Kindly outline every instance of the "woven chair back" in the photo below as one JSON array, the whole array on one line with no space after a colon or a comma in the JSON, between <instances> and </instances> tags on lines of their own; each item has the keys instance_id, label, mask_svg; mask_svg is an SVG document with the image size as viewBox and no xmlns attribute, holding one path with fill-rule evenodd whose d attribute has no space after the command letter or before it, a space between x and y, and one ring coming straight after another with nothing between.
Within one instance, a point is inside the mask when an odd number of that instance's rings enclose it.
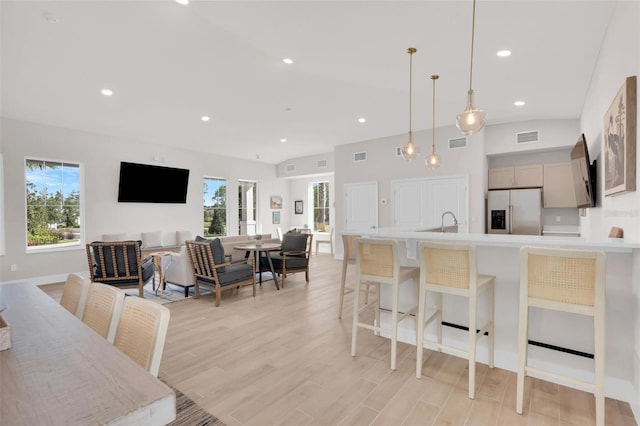
<instances>
[{"instance_id":1,"label":"woven chair back","mask_svg":"<svg viewBox=\"0 0 640 426\"><path fill-rule=\"evenodd\" d=\"M107 283L111 281L140 280L142 275L141 263L141 254L140 243L137 241L121 241L117 242L93 242L86 245L87 256L89 262L91 278L92 282L102 282ZM95 260L96 268L93 267L93 260Z\"/></svg>"},{"instance_id":2,"label":"woven chair back","mask_svg":"<svg viewBox=\"0 0 640 426\"><path fill-rule=\"evenodd\" d=\"M124 292L115 287L99 283L91 283L88 293L86 305L82 319L82 321L103 337L112 343L115 335L115 331L124 299Z\"/></svg>"},{"instance_id":3,"label":"woven chair back","mask_svg":"<svg viewBox=\"0 0 640 426\"><path fill-rule=\"evenodd\" d=\"M344 250L344 260L351 261L355 262L356 256L355 239L362 237L359 235L342 235L343 244Z\"/></svg>"},{"instance_id":4,"label":"woven chair back","mask_svg":"<svg viewBox=\"0 0 640 426\"><path fill-rule=\"evenodd\" d=\"M147 300L134 297L127 297L124 302L114 341L115 346L130 357L136 363L157 377L169 323L170 311L162 305Z\"/></svg>"},{"instance_id":5,"label":"woven chair back","mask_svg":"<svg viewBox=\"0 0 640 426\"><path fill-rule=\"evenodd\" d=\"M548 255L528 253L528 293L530 298L546 300L577 305L594 306L596 279L596 256L582 257L574 257L569 250L565 255L558 254Z\"/></svg>"},{"instance_id":6,"label":"woven chair back","mask_svg":"<svg viewBox=\"0 0 640 426\"><path fill-rule=\"evenodd\" d=\"M63 293L59 304L64 307L68 311L81 319L83 315L90 285L90 281L76 274L68 274L63 290Z\"/></svg>"},{"instance_id":7,"label":"woven chair back","mask_svg":"<svg viewBox=\"0 0 640 426\"><path fill-rule=\"evenodd\" d=\"M470 267L472 252L467 244L459 245L452 245L435 244L423 247L423 253L426 272L426 283L462 289L469 289L470 279L471 274Z\"/></svg>"},{"instance_id":8,"label":"woven chair back","mask_svg":"<svg viewBox=\"0 0 640 426\"><path fill-rule=\"evenodd\" d=\"M389 278L393 278L394 274L394 258L393 241L389 240L358 239L356 253L360 274Z\"/></svg>"}]
</instances>

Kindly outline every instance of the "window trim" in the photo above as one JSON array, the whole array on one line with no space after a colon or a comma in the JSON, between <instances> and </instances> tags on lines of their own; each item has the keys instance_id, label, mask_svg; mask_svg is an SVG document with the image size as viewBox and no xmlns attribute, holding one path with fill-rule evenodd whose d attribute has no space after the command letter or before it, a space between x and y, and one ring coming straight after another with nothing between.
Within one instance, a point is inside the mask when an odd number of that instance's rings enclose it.
<instances>
[{"instance_id":1,"label":"window trim","mask_svg":"<svg viewBox=\"0 0 640 426\"><path fill-rule=\"evenodd\" d=\"M57 252L79 250L84 250L86 238L85 201L86 194L85 187L85 167L82 161L64 160L47 157L29 156L25 156L22 162L24 199L23 205L24 209L24 234L25 254L41 253L48 252ZM67 244L56 244L58 243L36 246L28 246L28 238L27 197L27 183L26 164L28 160L77 165L79 169L79 186L80 196L79 215L80 237L77 243Z\"/></svg>"},{"instance_id":2,"label":"window trim","mask_svg":"<svg viewBox=\"0 0 640 426\"><path fill-rule=\"evenodd\" d=\"M334 218L332 218L331 209L331 197L330 180L319 180L317 181L313 181L310 183L311 201L311 219L313 232L316 233L329 234L330 231L320 231L316 229L315 216L315 212L319 207L316 206L314 202L314 185L319 184L326 184L328 188L327 195L328 193L328 200L329 220L326 225L331 229Z\"/></svg>"},{"instance_id":3,"label":"window trim","mask_svg":"<svg viewBox=\"0 0 640 426\"><path fill-rule=\"evenodd\" d=\"M229 236L230 223L229 218L229 179L225 177L208 176L204 175L202 179L203 187L202 192L204 196L204 180L206 179L217 180L221 180L225 181L225 184L227 188L226 197L225 204L226 202L225 213L225 232L224 236ZM204 220L204 209L205 207L203 203L203 213L202 217ZM203 231L204 233L204 228Z\"/></svg>"},{"instance_id":4,"label":"window trim","mask_svg":"<svg viewBox=\"0 0 640 426\"><path fill-rule=\"evenodd\" d=\"M252 183L255 184L255 205L256 203L255 212L255 218L254 216L255 224L255 234L261 233L260 211L259 192L260 194L259 181L254 179L246 179L239 178L237 181L236 192L242 182ZM236 208L236 217L240 210L241 201L238 197ZM238 220L237 228L238 236L242 236L241 231L241 224ZM245 235L253 235L248 233Z\"/></svg>"}]
</instances>

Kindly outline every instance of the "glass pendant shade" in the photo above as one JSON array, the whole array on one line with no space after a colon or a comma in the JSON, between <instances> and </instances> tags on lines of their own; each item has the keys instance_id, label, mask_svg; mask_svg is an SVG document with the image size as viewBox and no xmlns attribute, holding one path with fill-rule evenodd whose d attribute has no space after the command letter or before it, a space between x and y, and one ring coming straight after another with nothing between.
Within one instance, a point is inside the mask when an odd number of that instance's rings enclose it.
<instances>
[{"instance_id":1,"label":"glass pendant shade","mask_svg":"<svg viewBox=\"0 0 640 426\"><path fill-rule=\"evenodd\" d=\"M408 161L412 161L420 155L420 147L414 144L412 138L412 133L410 130L409 135L409 140L406 145L402 149L402 156Z\"/></svg>"},{"instance_id":2,"label":"glass pendant shade","mask_svg":"<svg viewBox=\"0 0 640 426\"><path fill-rule=\"evenodd\" d=\"M434 152L432 152L425 160L425 165L429 168L434 170L438 168L440 165L440 159L438 155Z\"/></svg>"},{"instance_id":3,"label":"glass pendant shade","mask_svg":"<svg viewBox=\"0 0 640 426\"><path fill-rule=\"evenodd\" d=\"M485 126L487 113L482 110L476 109L473 102L473 90L469 90L468 95L468 105L464 112L463 112L456 117L456 125L461 132L465 135L472 135L480 131Z\"/></svg>"},{"instance_id":4,"label":"glass pendant shade","mask_svg":"<svg viewBox=\"0 0 640 426\"><path fill-rule=\"evenodd\" d=\"M408 133L409 139L405 146L402 148L401 152L404 159L410 162L412 161L420 155L420 151L419 146L415 145L413 141L412 134L412 58L413 54L418 50L414 48L408 48L406 52L410 54L409 87L409 131Z\"/></svg>"}]
</instances>

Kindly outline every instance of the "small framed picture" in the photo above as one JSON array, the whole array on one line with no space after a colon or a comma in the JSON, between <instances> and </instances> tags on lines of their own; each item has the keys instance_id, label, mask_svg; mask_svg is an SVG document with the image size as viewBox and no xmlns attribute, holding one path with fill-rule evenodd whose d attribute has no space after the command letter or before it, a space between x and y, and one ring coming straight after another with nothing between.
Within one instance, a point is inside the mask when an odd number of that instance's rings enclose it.
<instances>
[{"instance_id":1,"label":"small framed picture","mask_svg":"<svg viewBox=\"0 0 640 426\"><path fill-rule=\"evenodd\" d=\"M295 214L303 214L303 201L301 200L296 200L295 203Z\"/></svg>"},{"instance_id":2,"label":"small framed picture","mask_svg":"<svg viewBox=\"0 0 640 426\"><path fill-rule=\"evenodd\" d=\"M280 196L271 196L270 201L271 205L271 209L281 209L282 207L282 197Z\"/></svg>"},{"instance_id":3,"label":"small framed picture","mask_svg":"<svg viewBox=\"0 0 640 426\"><path fill-rule=\"evenodd\" d=\"M273 212L272 213L272 223L275 224L280 224L280 213L279 211L275 211Z\"/></svg>"}]
</instances>

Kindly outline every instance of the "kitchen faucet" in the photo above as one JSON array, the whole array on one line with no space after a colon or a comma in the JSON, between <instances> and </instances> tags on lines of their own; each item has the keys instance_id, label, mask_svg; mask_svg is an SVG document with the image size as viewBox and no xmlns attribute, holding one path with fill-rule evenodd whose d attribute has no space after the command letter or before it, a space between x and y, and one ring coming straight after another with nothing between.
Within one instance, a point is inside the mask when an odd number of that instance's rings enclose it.
<instances>
[{"instance_id":1,"label":"kitchen faucet","mask_svg":"<svg viewBox=\"0 0 640 426\"><path fill-rule=\"evenodd\" d=\"M441 232L444 232L444 219L445 215L450 214L453 218L454 222L454 226L457 226L458 224L457 218L456 217L453 212L449 211L446 211L442 214L441 219Z\"/></svg>"}]
</instances>

